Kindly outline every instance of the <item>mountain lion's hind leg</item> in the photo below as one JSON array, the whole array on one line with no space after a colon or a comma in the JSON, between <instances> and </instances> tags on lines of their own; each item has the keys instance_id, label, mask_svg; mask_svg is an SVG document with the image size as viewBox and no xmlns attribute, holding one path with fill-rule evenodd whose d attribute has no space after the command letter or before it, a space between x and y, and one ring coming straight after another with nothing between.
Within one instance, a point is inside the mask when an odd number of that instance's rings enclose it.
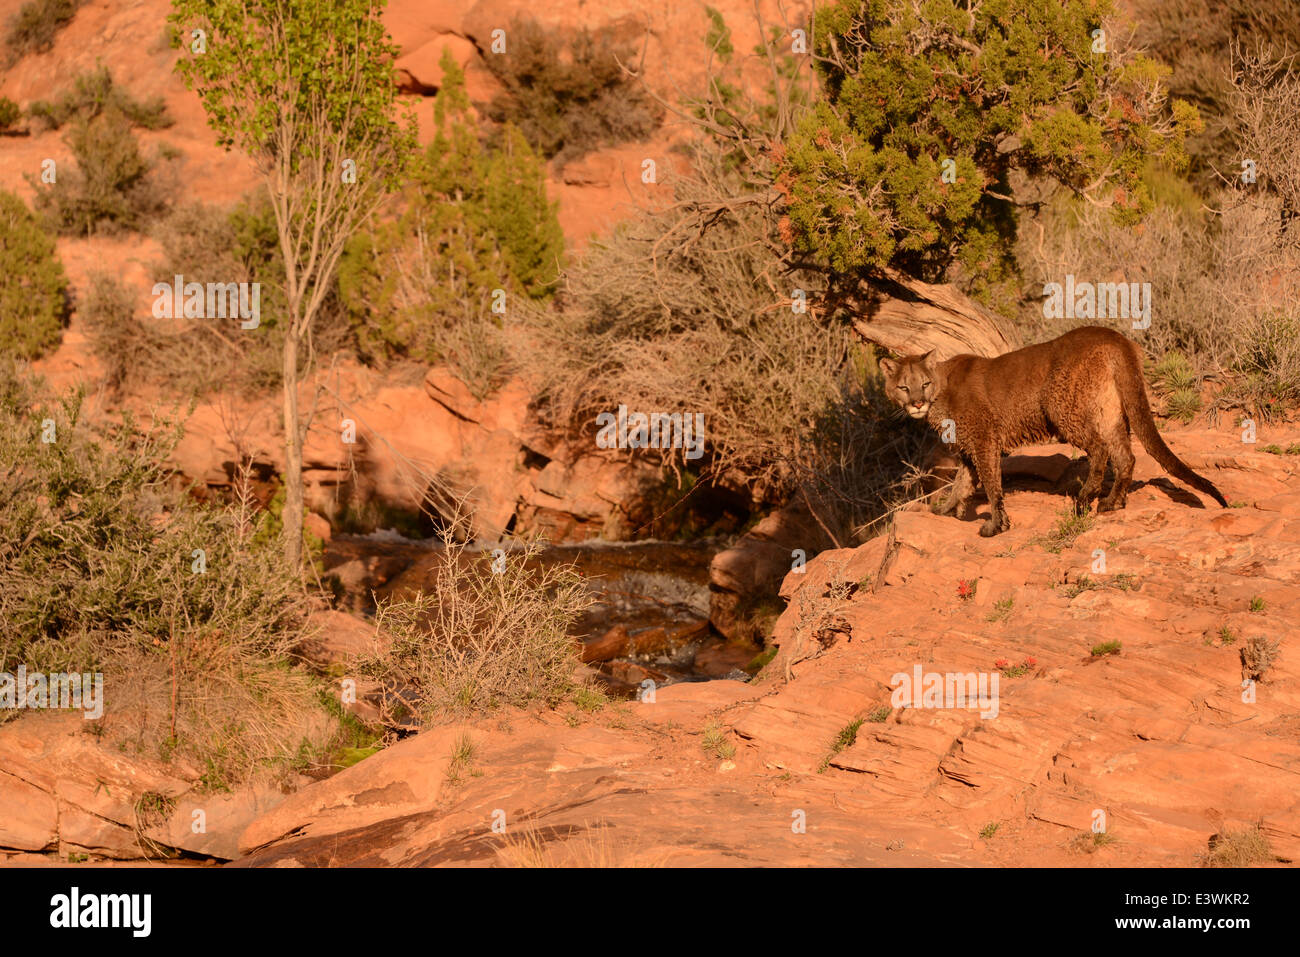
<instances>
[{"instance_id":1,"label":"mountain lion's hind leg","mask_svg":"<svg viewBox=\"0 0 1300 957\"><path fill-rule=\"evenodd\" d=\"M1115 473L1114 483L1108 494L1099 504L1098 513L1124 509L1134 468L1135 460L1131 447L1128 428L1125 426L1109 439L1108 448Z\"/></svg>"},{"instance_id":2,"label":"mountain lion's hind leg","mask_svg":"<svg viewBox=\"0 0 1300 957\"><path fill-rule=\"evenodd\" d=\"M1087 476L1075 499L1075 510L1077 514L1083 514L1089 511L1092 500L1099 496L1108 463L1107 445L1102 442L1094 442L1087 449L1089 468Z\"/></svg>"}]
</instances>

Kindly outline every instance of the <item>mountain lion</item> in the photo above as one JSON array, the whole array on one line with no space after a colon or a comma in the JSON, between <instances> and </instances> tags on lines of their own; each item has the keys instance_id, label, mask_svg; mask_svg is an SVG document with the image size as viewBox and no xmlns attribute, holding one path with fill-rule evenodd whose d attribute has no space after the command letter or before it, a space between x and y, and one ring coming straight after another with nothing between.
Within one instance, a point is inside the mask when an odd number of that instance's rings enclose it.
<instances>
[{"instance_id":1,"label":"mountain lion","mask_svg":"<svg viewBox=\"0 0 1300 957\"><path fill-rule=\"evenodd\" d=\"M1108 464L1114 465L1115 482L1097 508L1101 512L1124 508L1134 465L1129 430L1135 432L1144 447L1166 471L1227 507L1227 502L1216 486L1187 467L1168 447L1159 434L1148 403L1137 346L1116 331L1087 325L1052 340L991 358L963 355L932 363L928 354L896 360L881 358L888 396L913 418L924 418L937 429L948 419L955 425L954 445L962 461L948 497L932 508L937 514L950 514L965 504L973 489L973 470L987 493L992 514L979 530L983 537L993 536L1011 527L1003 505L1000 454L1026 444L1060 439L1087 452L1090 470L1076 498L1076 507L1084 512L1099 495Z\"/></svg>"}]
</instances>

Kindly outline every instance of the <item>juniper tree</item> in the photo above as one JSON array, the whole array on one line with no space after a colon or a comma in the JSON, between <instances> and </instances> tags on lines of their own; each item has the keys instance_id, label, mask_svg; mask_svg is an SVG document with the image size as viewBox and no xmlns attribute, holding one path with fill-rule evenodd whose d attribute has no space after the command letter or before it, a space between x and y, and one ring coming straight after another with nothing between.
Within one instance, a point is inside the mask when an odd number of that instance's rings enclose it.
<instances>
[{"instance_id":1,"label":"juniper tree","mask_svg":"<svg viewBox=\"0 0 1300 957\"><path fill-rule=\"evenodd\" d=\"M1183 137L1199 124L1194 106L1166 98L1162 80L1168 71L1149 57L1124 50L1110 23L1112 0L839 0L815 15L812 50L824 93L788 140L778 185L789 201L785 235L795 248L843 274L877 276L892 270L930 282L961 276L972 289L985 291L1011 274L1018 204L1013 188L1014 172L1057 182L1086 201L1111 207L1119 222L1135 222L1152 204L1142 171L1153 158L1180 167Z\"/></svg>"}]
</instances>

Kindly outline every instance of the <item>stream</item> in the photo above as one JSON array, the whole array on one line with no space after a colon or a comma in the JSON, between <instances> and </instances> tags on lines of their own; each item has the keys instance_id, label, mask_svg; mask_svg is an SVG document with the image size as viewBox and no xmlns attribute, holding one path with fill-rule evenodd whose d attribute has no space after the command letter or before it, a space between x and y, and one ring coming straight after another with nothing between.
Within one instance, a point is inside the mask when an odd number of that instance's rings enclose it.
<instances>
[{"instance_id":1,"label":"stream","mask_svg":"<svg viewBox=\"0 0 1300 957\"><path fill-rule=\"evenodd\" d=\"M581 657L593 669L607 694L631 698L647 677L660 686L677 682L729 678L747 680L751 675L745 669L761 649L728 643L709 626L709 570L710 559L726 545L717 539L684 543L655 541L615 542L594 541L547 546L532 560L539 563L571 562L580 570L594 603L574 625L573 635L581 644ZM338 606L345 610L372 617L375 598L405 597L433 588L443 546L436 540L409 539L385 530L364 535L336 534L326 545L324 555L325 574L335 576L342 588ZM498 545L467 549L489 551Z\"/></svg>"}]
</instances>

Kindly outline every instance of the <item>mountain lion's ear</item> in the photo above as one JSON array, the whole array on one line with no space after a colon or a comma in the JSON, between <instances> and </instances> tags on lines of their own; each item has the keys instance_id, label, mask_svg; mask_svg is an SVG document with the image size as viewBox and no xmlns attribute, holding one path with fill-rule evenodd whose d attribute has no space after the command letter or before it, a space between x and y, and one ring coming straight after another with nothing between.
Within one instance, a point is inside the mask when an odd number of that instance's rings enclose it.
<instances>
[{"instance_id":1,"label":"mountain lion's ear","mask_svg":"<svg viewBox=\"0 0 1300 957\"><path fill-rule=\"evenodd\" d=\"M891 379L897 375L900 367L898 362L888 357L881 357L878 364L887 377Z\"/></svg>"},{"instance_id":2,"label":"mountain lion's ear","mask_svg":"<svg viewBox=\"0 0 1300 957\"><path fill-rule=\"evenodd\" d=\"M918 361L923 365L929 367L931 358L936 350L932 349L918 357Z\"/></svg>"}]
</instances>

